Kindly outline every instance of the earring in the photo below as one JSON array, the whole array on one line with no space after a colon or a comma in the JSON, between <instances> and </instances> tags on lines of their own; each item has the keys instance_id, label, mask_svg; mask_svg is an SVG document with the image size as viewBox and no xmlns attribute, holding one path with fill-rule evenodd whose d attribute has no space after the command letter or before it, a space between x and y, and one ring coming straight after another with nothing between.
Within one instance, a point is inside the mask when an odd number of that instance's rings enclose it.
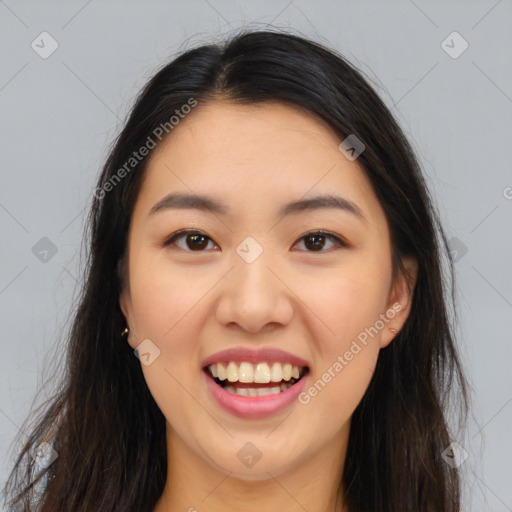
<instances>
[{"instance_id":1,"label":"earring","mask_svg":"<svg viewBox=\"0 0 512 512\"><path fill-rule=\"evenodd\" d=\"M129 332L129 328L127 327L126 327L121 334L121 338L122 337Z\"/></svg>"},{"instance_id":2,"label":"earring","mask_svg":"<svg viewBox=\"0 0 512 512\"><path fill-rule=\"evenodd\" d=\"M397 329L393 328L390 328L390 331L394 334L396 334L397 333Z\"/></svg>"}]
</instances>

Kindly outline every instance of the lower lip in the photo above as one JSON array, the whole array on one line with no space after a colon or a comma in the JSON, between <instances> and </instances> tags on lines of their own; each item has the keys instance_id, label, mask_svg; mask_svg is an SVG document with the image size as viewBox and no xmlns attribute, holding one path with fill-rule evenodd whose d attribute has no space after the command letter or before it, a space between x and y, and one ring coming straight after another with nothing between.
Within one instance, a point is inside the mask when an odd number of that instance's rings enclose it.
<instances>
[{"instance_id":1,"label":"lower lip","mask_svg":"<svg viewBox=\"0 0 512 512\"><path fill-rule=\"evenodd\" d=\"M214 398L221 407L228 412L238 417L246 419L258 419L270 416L284 410L295 401L304 388L307 375L303 376L298 382L286 390L277 394L258 397L247 397L234 394L227 391L219 385L203 371L203 376L206 380L206 384Z\"/></svg>"}]
</instances>

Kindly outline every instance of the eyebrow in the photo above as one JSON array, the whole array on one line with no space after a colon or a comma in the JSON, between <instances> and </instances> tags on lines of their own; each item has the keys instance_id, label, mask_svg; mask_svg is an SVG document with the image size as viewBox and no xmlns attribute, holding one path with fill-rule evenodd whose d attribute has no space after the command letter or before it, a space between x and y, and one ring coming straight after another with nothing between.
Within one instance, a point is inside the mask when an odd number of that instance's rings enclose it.
<instances>
[{"instance_id":1,"label":"eyebrow","mask_svg":"<svg viewBox=\"0 0 512 512\"><path fill-rule=\"evenodd\" d=\"M337 196L327 194L289 202L283 205L278 212L278 217L285 217L319 209L338 209L352 214L362 221L369 223L359 206L347 199ZM221 215L228 215L231 209L225 204L209 196L203 195L180 193L170 193L156 203L151 209L147 217L149 217L159 212L171 209L195 209L201 211L209 211Z\"/></svg>"}]
</instances>

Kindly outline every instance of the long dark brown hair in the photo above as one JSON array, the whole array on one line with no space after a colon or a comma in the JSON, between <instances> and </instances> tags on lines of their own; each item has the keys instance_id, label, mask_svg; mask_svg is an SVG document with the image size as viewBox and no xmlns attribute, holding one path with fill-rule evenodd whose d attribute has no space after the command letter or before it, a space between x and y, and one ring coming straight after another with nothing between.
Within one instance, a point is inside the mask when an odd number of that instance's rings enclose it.
<instances>
[{"instance_id":1,"label":"long dark brown hair","mask_svg":"<svg viewBox=\"0 0 512 512\"><path fill-rule=\"evenodd\" d=\"M192 100L201 104L221 97L244 105L274 100L301 107L329 124L343 138L354 133L366 146L359 159L385 212L391 230L394 275L404 275L403 258L411 255L419 262L409 318L390 345L381 350L373 377L363 398L353 414L343 477L340 485L351 512L459 512L461 495L458 472L445 463L440 454L452 442L446 415L450 403L461 409L459 427L467 417L467 389L455 343L456 304L453 262L439 218L413 150L394 117L357 68L337 52L300 36L276 30L253 31L246 29L218 43L206 44L182 53L154 75L140 93L123 128L113 144L93 194L85 236L86 259L80 292L68 333L65 370L59 386L29 430L4 489L10 507L16 511L67 512L152 512L165 486L167 465L164 417L148 389L139 362L127 342L119 337L126 324L119 305L119 296L124 276L122 263L127 247L128 229L148 158L127 169L126 164L150 137L158 143L156 128L169 125L171 116ZM47 467L35 465L34 452L45 441L59 456Z\"/></svg>"}]
</instances>

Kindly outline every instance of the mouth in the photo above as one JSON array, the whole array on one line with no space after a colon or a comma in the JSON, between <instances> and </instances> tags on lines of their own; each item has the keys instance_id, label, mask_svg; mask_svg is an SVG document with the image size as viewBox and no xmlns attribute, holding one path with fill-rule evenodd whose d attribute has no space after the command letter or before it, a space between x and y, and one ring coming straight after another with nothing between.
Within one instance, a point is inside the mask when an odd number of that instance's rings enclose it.
<instances>
[{"instance_id":1,"label":"mouth","mask_svg":"<svg viewBox=\"0 0 512 512\"><path fill-rule=\"evenodd\" d=\"M202 369L208 377L226 392L243 397L256 398L283 393L295 385L305 376L309 373L309 367L294 365L290 363L272 362L264 362L252 363L244 361L226 361L208 365Z\"/></svg>"}]
</instances>

